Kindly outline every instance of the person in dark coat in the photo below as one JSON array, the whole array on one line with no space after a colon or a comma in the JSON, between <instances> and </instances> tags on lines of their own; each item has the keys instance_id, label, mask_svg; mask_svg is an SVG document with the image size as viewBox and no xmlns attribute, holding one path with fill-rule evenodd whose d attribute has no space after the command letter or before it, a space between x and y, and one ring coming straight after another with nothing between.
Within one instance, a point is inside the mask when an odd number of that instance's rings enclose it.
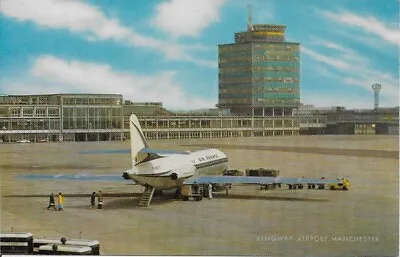
<instances>
[{"instance_id":1,"label":"person in dark coat","mask_svg":"<svg viewBox=\"0 0 400 257\"><path fill-rule=\"evenodd\" d=\"M54 195L52 192L49 197L49 204L47 208L49 210L51 206L52 208L53 206L54 210L56 210L55 201Z\"/></svg>"},{"instance_id":2,"label":"person in dark coat","mask_svg":"<svg viewBox=\"0 0 400 257\"><path fill-rule=\"evenodd\" d=\"M90 200L91 205L90 208L91 209L95 208L95 204L96 192L92 192Z\"/></svg>"}]
</instances>

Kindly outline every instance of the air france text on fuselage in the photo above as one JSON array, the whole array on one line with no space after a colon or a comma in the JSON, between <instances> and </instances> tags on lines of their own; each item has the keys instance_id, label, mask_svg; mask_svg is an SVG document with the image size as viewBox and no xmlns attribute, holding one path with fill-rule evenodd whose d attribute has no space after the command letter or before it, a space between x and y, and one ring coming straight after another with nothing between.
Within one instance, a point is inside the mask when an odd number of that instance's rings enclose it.
<instances>
[{"instance_id":1,"label":"air france text on fuselage","mask_svg":"<svg viewBox=\"0 0 400 257\"><path fill-rule=\"evenodd\" d=\"M202 162L212 160L217 159L220 157L216 154L212 155L203 157L199 157L198 160L200 162Z\"/></svg>"}]
</instances>

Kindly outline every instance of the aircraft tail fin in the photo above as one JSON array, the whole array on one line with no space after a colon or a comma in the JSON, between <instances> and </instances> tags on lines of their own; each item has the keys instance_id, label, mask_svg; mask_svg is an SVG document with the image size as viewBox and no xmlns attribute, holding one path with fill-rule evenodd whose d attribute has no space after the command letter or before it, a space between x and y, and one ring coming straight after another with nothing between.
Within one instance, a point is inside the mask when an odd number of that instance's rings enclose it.
<instances>
[{"instance_id":1,"label":"aircraft tail fin","mask_svg":"<svg viewBox=\"0 0 400 257\"><path fill-rule=\"evenodd\" d=\"M145 159L148 155L149 154L140 152L143 148L148 148L148 144L145 137L143 133L138 119L136 115L132 114L129 119L130 123L130 128L131 146L131 150L132 164L133 166L137 163Z\"/></svg>"}]
</instances>

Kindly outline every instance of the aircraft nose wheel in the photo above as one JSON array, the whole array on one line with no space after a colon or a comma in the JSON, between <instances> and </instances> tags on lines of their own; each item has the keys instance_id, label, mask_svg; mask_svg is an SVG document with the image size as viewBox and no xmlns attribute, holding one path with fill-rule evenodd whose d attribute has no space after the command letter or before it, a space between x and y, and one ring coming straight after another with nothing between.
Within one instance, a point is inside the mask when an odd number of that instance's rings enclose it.
<instances>
[{"instance_id":1,"label":"aircraft nose wheel","mask_svg":"<svg viewBox=\"0 0 400 257\"><path fill-rule=\"evenodd\" d=\"M179 187L178 189L176 189L174 196L176 199L180 199L181 197L181 192Z\"/></svg>"}]
</instances>

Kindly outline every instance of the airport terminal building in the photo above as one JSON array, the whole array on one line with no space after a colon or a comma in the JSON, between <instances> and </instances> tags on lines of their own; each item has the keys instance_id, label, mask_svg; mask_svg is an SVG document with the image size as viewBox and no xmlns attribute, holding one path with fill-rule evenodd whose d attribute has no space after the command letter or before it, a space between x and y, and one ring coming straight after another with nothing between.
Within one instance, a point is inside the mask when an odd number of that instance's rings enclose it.
<instances>
[{"instance_id":1,"label":"airport terminal building","mask_svg":"<svg viewBox=\"0 0 400 257\"><path fill-rule=\"evenodd\" d=\"M346 110L342 108L312 108L308 106L301 106L298 113L292 116L277 115L269 116L248 116L228 114L217 109L198 112L176 113L166 110L161 103L134 103L127 100L123 101L123 96L118 94L52 94L50 95L12 95L0 96L0 142L16 142L23 139L33 142L86 141L104 141L129 139L129 116L133 113L138 116L145 135L148 139L177 139L270 136L280 136L306 134L398 134L399 120L399 108L384 108L377 110Z\"/></svg>"},{"instance_id":2,"label":"airport terminal building","mask_svg":"<svg viewBox=\"0 0 400 257\"><path fill-rule=\"evenodd\" d=\"M88 94L55 94L53 95L12 95L0 96L0 139L5 142L15 142L22 139L26 139L32 142L65 141L89 141L118 140L122 139L123 120L122 103L122 95Z\"/></svg>"},{"instance_id":3,"label":"airport terminal building","mask_svg":"<svg viewBox=\"0 0 400 257\"><path fill-rule=\"evenodd\" d=\"M16 142L24 138L32 142L69 141L101 141L129 139L129 117L133 112L139 117L145 136L150 139L174 139L266 136L283 135L297 135L299 125L293 117L285 117L279 116L263 117L228 115L216 110L203 112L174 113L163 108L162 103L135 103L123 100L123 96L118 94L52 94L50 95L8 95L0 96L0 139L4 142Z\"/></svg>"},{"instance_id":4,"label":"airport terminal building","mask_svg":"<svg viewBox=\"0 0 400 257\"><path fill-rule=\"evenodd\" d=\"M358 135L399 135L399 107L370 109L346 109L343 107L327 107L323 108L310 105L301 105L298 113L300 121L300 134L317 135L338 135L336 134L345 135L355 134Z\"/></svg>"}]
</instances>

